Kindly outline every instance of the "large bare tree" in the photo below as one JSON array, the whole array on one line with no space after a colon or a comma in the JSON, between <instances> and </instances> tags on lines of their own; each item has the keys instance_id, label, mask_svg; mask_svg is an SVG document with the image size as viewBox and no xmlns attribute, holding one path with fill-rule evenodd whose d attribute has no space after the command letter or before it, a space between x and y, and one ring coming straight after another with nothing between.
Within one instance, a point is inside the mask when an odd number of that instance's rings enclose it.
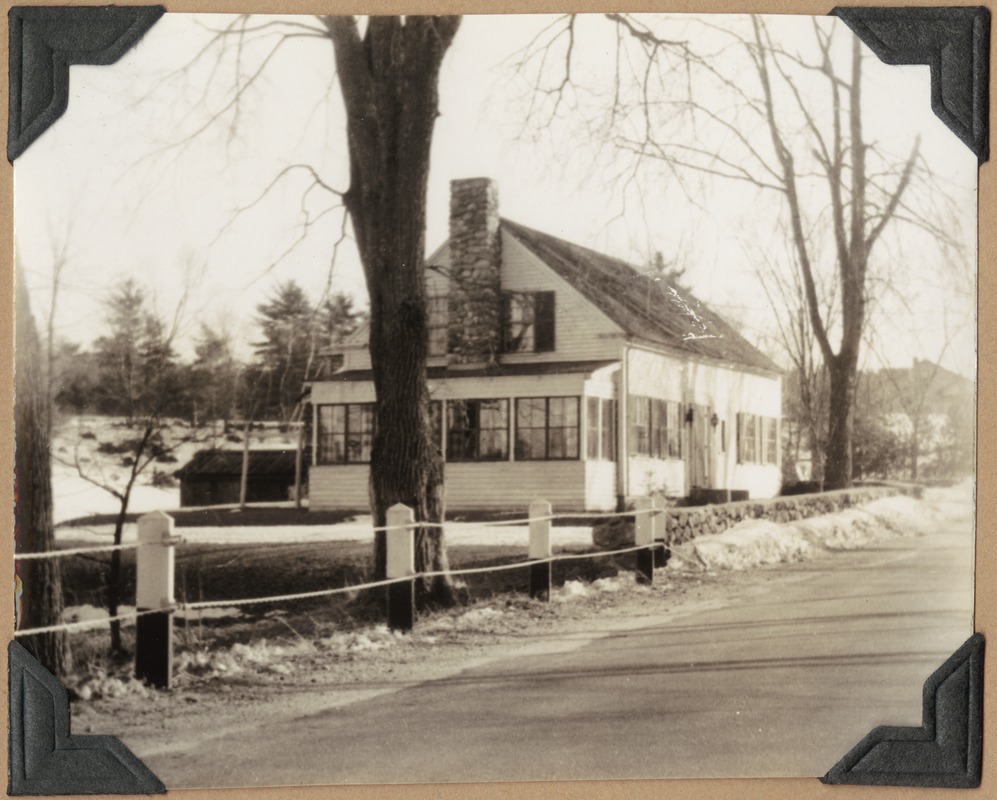
<instances>
[{"instance_id":1,"label":"large bare tree","mask_svg":"<svg viewBox=\"0 0 997 800\"><path fill-rule=\"evenodd\" d=\"M939 199L935 180L920 154L920 140L912 136L899 152L885 148L866 132L863 99L864 55L862 43L834 19L813 20L810 41L805 44L798 37L787 42L771 31L778 24L758 16L719 21L608 15L617 27L616 67L600 95L604 108L594 113L595 102L573 103L584 112L584 130L600 135L617 155L612 176L629 184L650 178L639 174L658 163L694 204L707 205L701 186L721 185L727 199L739 184L760 228L770 230L782 222L788 231L806 310L808 333L815 341L830 382L824 477L826 488L842 488L851 482L851 445L856 382L863 335L869 322L868 301L875 278L874 263L886 232L900 222L935 239L946 249L956 244L938 215L910 200L916 184L920 198ZM565 17L560 28L533 46L545 59L554 41L563 41L565 70L561 79L534 80L546 114L540 124L551 125L566 102L578 96L575 22ZM829 319L821 286L834 286L836 319ZM779 203L765 203L765 195L781 198ZM813 237L815 229L827 230L829 236Z\"/></svg>"},{"instance_id":2,"label":"large bare tree","mask_svg":"<svg viewBox=\"0 0 997 800\"><path fill-rule=\"evenodd\" d=\"M428 343L424 256L427 186L431 140L438 111L438 71L459 25L459 17L370 17L362 35L354 17L322 17L334 49L339 83L347 113L347 136L350 165L350 185L342 199L350 215L370 297L370 350L377 404L370 479L372 507L376 526L386 525L386 509L399 502L414 508L417 521L443 522L443 460L432 440L426 374ZM442 527L423 527L416 532L416 569L446 573L448 566ZM454 602L453 584L444 573L419 588L422 598L445 604ZM380 576L384 572L383 538L378 536L375 571Z\"/></svg>"},{"instance_id":3,"label":"large bare tree","mask_svg":"<svg viewBox=\"0 0 997 800\"><path fill-rule=\"evenodd\" d=\"M44 360L23 277L19 275L16 282L15 317L15 537L17 553L45 553L55 550L50 454L51 424L51 405L43 373ZM25 559L19 562L17 576L22 585L22 594L18 599L18 626L23 629L41 628L60 624L63 607L61 572L57 558ZM57 676L68 674L71 659L68 640L64 630L24 636L18 640L46 667Z\"/></svg>"},{"instance_id":4,"label":"large bare tree","mask_svg":"<svg viewBox=\"0 0 997 800\"><path fill-rule=\"evenodd\" d=\"M426 200L430 150L438 108L439 69L461 22L458 16L372 16L363 21L351 16L322 16L311 18L257 18L241 16L218 28L194 62L213 61L206 80L210 83L229 66L235 74L221 101L187 141L216 125L238 126L243 103L280 50L296 39L320 40L331 48L337 81L345 108L349 185L344 191L322 177L314 164L293 163L278 172L257 198L239 209L237 214L251 209L281 183L305 175L302 204L306 216L294 248L325 216L344 210L352 226L370 300L369 344L376 397L376 425L371 457L370 494L375 526L385 527L387 509L400 502L414 509L416 521L429 523L415 530L416 571L437 574L416 584L419 603L451 604L456 601L441 524L444 515L442 458L432 440L426 372L428 345L425 258ZM385 575L385 534L375 536L374 575L379 578ZM307 200L317 193L334 201L317 212L307 210ZM247 66L249 44L262 45L262 53L253 66ZM344 230L333 249L343 242Z\"/></svg>"}]
</instances>

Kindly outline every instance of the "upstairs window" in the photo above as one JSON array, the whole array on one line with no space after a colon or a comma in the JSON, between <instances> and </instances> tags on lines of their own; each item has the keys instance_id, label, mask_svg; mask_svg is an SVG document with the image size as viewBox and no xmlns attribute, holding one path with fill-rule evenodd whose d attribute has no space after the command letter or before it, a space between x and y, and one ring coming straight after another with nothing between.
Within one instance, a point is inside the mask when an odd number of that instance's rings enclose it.
<instances>
[{"instance_id":1,"label":"upstairs window","mask_svg":"<svg viewBox=\"0 0 997 800\"><path fill-rule=\"evenodd\" d=\"M552 352L555 348L555 292L504 292L502 296L502 342L503 352L509 353L526 352Z\"/></svg>"},{"instance_id":2,"label":"upstairs window","mask_svg":"<svg viewBox=\"0 0 997 800\"><path fill-rule=\"evenodd\" d=\"M492 461L507 460L509 451L509 401L504 399L490 400L452 400L447 402L447 460L455 462L466 461Z\"/></svg>"},{"instance_id":3,"label":"upstairs window","mask_svg":"<svg viewBox=\"0 0 997 800\"><path fill-rule=\"evenodd\" d=\"M447 355L448 339L448 299L446 295L430 295L427 300L428 353L430 357L443 356Z\"/></svg>"}]
</instances>

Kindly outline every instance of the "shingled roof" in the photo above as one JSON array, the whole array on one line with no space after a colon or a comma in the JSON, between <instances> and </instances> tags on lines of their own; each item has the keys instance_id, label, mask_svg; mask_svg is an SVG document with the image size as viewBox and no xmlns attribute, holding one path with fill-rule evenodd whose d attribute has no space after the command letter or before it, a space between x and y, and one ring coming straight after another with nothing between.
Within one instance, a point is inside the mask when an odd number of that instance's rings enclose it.
<instances>
[{"instance_id":1,"label":"shingled roof","mask_svg":"<svg viewBox=\"0 0 997 800\"><path fill-rule=\"evenodd\" d=\"M662 344L700 356L768 371L781 371L775 363L747 341L725 320L683 289L647 275L628 263L532 229L503 218L501 223L504 229L557 273L633 338L655 344Z\"/></svg>"},{"instance_id":2,"label":"shingled roof","mask_svg":"<svg viewBox=\"0 0 997 800\"><path fill-rule=\"evenodd\" d=\"M193 458L175 473L179 477L198 475L241 475L243 454L242 450L207 449L195 453ZM250 449L249 454L248 474L254 476L294 475L296 454L295 450L270 450ZM305 458L302 463L308 463Z\"/></svg>"}]
</instances>

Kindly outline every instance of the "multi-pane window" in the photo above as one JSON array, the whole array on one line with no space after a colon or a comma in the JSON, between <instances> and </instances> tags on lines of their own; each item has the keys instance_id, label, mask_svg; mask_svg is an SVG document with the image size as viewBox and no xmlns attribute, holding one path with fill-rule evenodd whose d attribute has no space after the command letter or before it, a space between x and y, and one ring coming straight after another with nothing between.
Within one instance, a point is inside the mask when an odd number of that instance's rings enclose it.
<instances>
[{"instance_id":1,"label":"multi-pane window","mask_svg":"<svg viewBox=\"0 0 997 800\"><path fill-rule=\"evenodd\" d=\"M779 419L744 413L738 413L737 418L737 459L739 463L778 464L778 457Z\"/></svg>"},{"instance_id":2,"label":"multi-pane window","mask_svg":"<svg viewBox=\"0 0 997 800\"><path fill-rule=\"evenodd\" d=\"M632 396L629 402L631 451L639 455L644 455L664 459L681 457L681 423L680 404L676 402L636 396Z\"/></svg>"},{"instance_id":3,"label":"multi-pane window","mask_svg":"<svg viewBox=\"0 0 997 800\"><path fill-rule=\"evenodd\" d=\"M765 418L765 463L770 464L778 464L778 420L773 418Z\"/></svg>"},{"instance_id":4,"label":"multi-pane window","mask_svg":"<svg viewBox=\"0 0 997 800\"><path fill-rule=\"evenodd\" d=\"M369 463L373 441L375 416L373 404L318 405L316 461L321 464Z\"/></svg>"},{"instance_id":5,"label":"multi-pane window","mask_svg":"<svg viewBox=\"0 0 997 800\"><path fill-rule=\"evenodd\" d=\"M589 460L595 460L600 458L600 399L595 397L587 397L586 402L586 455Z\"/></svg>"},{"instance_id":6,"label":"multi-pane window","mask_svg":"<svg viewBox=\"0 0 997 800\"><path fill-rule=\"evenodd\" d=\"M661 452L661 457L676 458L681 458L681 408L679 402L668 401L666 405L666 435L665 446Z\"/></svg>"},{"instance_id":7,"label":"multi-pane window","mask_svg":"<svg viewBox=\"0 0 997 800\"><path fill-rule=\"evenodd\" d=\"M650 456L651 452L650 443L650 426L651 400L648 398L635 396L630 398L629 407L630 449L633 454Z\"/></svg>"},{"instance_id":8,"label":"multi-pane window","mask_svg":"<svg viewBox=\"0 0 997 800\"><path fill-rule=\"evenodd\" d=\"M448 461L479 461L504 460L508 458L509 416L508 401L504 399L489 400L452 400L447 402L447 450L446 457Z\"/></svg>"},{"instance_id":9,"label":"multi-pane window","mask_svg":"<svg viewBox=\"0 0 997 800\"><path fill-rule=\"evenodd\" d=\"M430 401L429 405L430 421L430 427L432 439L438 450L442 455L442 401Z\"/></svg>"},{"instance_id":10,"label":"multi-pane window","mask_svg":"<svg viewBox=\"0 0 997 800\"><path fill-rule=\"evenodd\" d=\"M602 432L602 443L601 458L607 460L615 460L616 456L616 427L617 423L616 414L616 400L612 399L602 399L601 404L602 416L601 420Z\"/></svg>"},{"instance_id":11,"label":"multi-pane window","mask_svg":"<svg viewBox=\"0 0 997 800\"><path fill-rule=\"evenodd\" d=\"M586 399L587 405L587 446L586 451L588 460L616 460L616 401L612 399L603 399L590 397Z\"/></svg>"},{"instance_id":12,"label":"multi-pane window","mask_svg":"<svg viewBox=\"0 0 997 800\"><path fill-rule=\"evenodd\" d=\"M443 356L447 355L448 339L448 299L446 295L430 295L427 299L427 306L428 318L427 322L428 334L428 356Z\"/></svg>"},{"instance_id":13,"label":"multi-pane window","mask_svg":"<svg viewBox=\"0 0 997 800\"><path fill-rule=\"evenodd\" d=\"M522 398L516 400L516 460L547 460L574 459L579 457L579 397L552 397L548 398Z\"/></svg>"},{"instance_id":14,"label":"multi-pane window","mask_svg":"<svg viewBox=\"0 0 997 800\"><path fill-rule=\"evenodd\" d=\"M505 353L524 352L549 352L554 350L555 292L503 292L502 297L502 348Z\"/></svg>"}]
</instances>

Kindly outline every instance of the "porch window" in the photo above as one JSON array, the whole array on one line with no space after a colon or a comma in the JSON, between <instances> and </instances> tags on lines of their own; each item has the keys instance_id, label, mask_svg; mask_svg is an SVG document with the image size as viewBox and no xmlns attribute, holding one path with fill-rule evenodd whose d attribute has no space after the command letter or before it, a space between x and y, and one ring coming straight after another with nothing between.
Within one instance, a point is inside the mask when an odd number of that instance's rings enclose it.
<instances>
[{"instance_id":1,"label":"porch window","mask_svg":"<svg viewBox=\"0 0 997 800\"><path fill-rule=\"evenodd\" d=\"M509 418L508 399L488 399L484 400L452 400L447 402L447 460L456 462L465 461L498 461L508 459Z\"/></svg>"},{"instance_id":2,"label":"porch window","mask_svg":"<svg viewBox=\"0 0 997 800\"><path fill-rule=\"evenodd\" d=\"M374 433L375 417L373 404L336 404L318 406L317 425L317 448L316 459L318 464L369 463Z\"/></svg>"},{"instance_id":3,"label":"porch window","mask_svg":"<svg viewBox=\"0 0 997 800\"><path fill-rule=\"evenodd\" d=\"M554 350L554 323L555 317L554 292L502 292L502 348L505 353L526 352L550 352Z\"/></svg>"},{"instance_id":4,"label":"porch window","mask_svg":"<svg viewBox=\"0 0 997 800\"><path fill-rule=\"evenodd\" d=\"M578 397L552 397L548 398L522 398L516 400L516 460L556 460L577 459L579 455L579 411L580 401Z\"/></svg>"}]
</instances>

